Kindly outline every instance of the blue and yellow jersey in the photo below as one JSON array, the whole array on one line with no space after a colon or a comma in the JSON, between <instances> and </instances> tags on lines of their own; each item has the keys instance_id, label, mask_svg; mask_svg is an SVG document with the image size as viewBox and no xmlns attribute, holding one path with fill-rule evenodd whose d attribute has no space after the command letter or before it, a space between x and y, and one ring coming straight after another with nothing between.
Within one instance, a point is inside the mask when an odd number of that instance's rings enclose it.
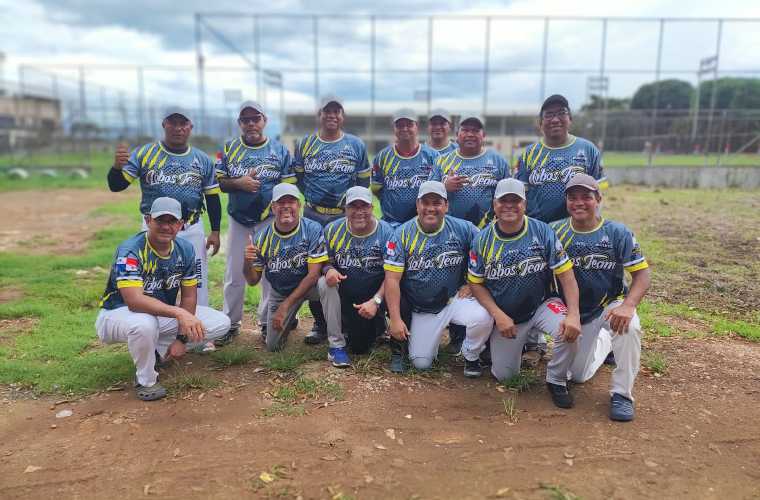
<instances>
[{"instance_id":1,"label":"blue and yellow jersey","mask_svg":"<svg viewBox=\"0 0 760 500\"><path fill-rule=\"evenodd\" d=\"M569 144L556 148L547 147L542 141L529 145L518 159L515 177L527 185L527 215L548 223L568 217L566 206L564 190L567 181L577 173L585 173L595 178L603 189L607 187L602 164L601 154L597 147L588 140L570 135Z\"/></svg>"},{"instance_id":2,"label":"blue and yellow jersey","mask_svg":"<svg viewBox=\"0 0 760 500\"><path fill-rule=\"evenodd\" d=\"M256 271L264 271L266 277L273 289L282 295L287 296L295 290L308 273L308 264L327 262L328 258L321 226L317 223L309 219L301 218L298 227L289 234L281 234L277 232L274 220L258 231L254 237L254 244L259 250L258 258L254 261L253 266Z\"/></svg>"},{"instance_id":3,"label":"blue and yellow jersey","mask_svg":"<svg viewBox=\"0 0 760 500\"><path fill-rule=\"evenodd\" d=\"M431 146L428 146L432 149L438 154L440 155L444 155L449 153L457 149L459 147L458 146L457 142L453 141L449 141L449 143L444 147L440 149L437 149Z\"/></svg>"},{"instance_id":4,"label":"blue and yellow jersey","mask_svg":"<svg viewBox=\"0 0 760 500\"><path fill-rule=\"evenodd\" d=\"M489 214L491 210L495 187L499 180L510 177L508 164L504 158L491 149L486 149L479 156L468 158L462 157L458 148L457 149L449 153L438 157L428 179L444 182L446 177L452 175L468 176L469 183L458 191L448 193L449 209L448 213L452 216L470 221L478 227L484 227L490 218Z\"/></svg>"},{"instance_id":5,"label":"blue and yellow jersey","mask_svg":"<svg viewBox=\"0 0 760 500\"><path fill-rule=\"evenodd\" d=\"M221 192L217 181L213 162L203 151L190 146L184 154L172 153L165 149L162 143L158 141L144 145L133 150L127 163L122 170L123 177L130 183L139 178L142 194L140 209L143 214L148 214L153 201L160 197L170 197L180 201L183 211L183 217L186 221L198 217L204 208L203 194L217 194Z\"/></svg>"},{"instance_id":6,"label":"blue and yellow jersey","mask_svg":"<svg viewBox=\"0 0 760 500\"><path fill-rule=\"evenodd\" d=\"M117 248L105 292L99 304L104 309L112 310L126 305L118 290L129 287L142 287L144 294L155 298L168 305L175 305L180 286L196 287L198 283L199 271L196 267L195 253L191 243L179 237L173 242L169 256L161 256L153 249L148 240L146 232L141 232L124 242Z\"/></svg>"},{"instance_id":7,"label":"blue and yellow jersey","mask_svg":"<svg viewBox=\"0 0 760 500\"><path fill-rule=\"evenodd\" d=\"M416 217L398 227L386 245L384 270L403 273L401 281L401 292L408 300L414 312L437 313L441 311L464 283L467 266L467 256L472 242L479 230L470 222L447 215L439 229L432 233L424 233Z\"/></svg>"},{"instance_id":8,"label":"blue and yellow jersey","mask_svg":"<svg viewBox=\"0 0 760 500\"><path fill-rule=\"evenodd\" d=\"M258 146L247 146L241 138L236 138L225 144L222 156L216 167L217 176L223 176L231 178L250 176L262 182L258 192L252 193L237 190L230 192L227 208L228 214L239 223L246 226L253 226L268 217L272 195L272 191L275 185L281 182L296 183L296 178L291 169L292 160L288 149L276 140L268 139L262 144Z\"/></svg>"},{"instance_id":9,"label":"blue and yellow jersey","mask_svg":"<svg viewBox=\"0 0 760 500\"><path fill-rule=\"evenodd\" d=\"M407 221L416 216L416 200L420 184L429 178L435 159L438 155L432 148L421 144L416 154L407 158L399 154L394 146L389 146L380 151L373 160L372 177L372 191L380 197L381 208L383 219L393 224L399 224Z\"/></svg>"},{"instance_id":10,"label":"blue and yellow jersey","mask_svg":"<svg viewBox=\"0 0 760 500\"><path fill-rule=\"evenodd\" d=\"M307 203L328 208L338 208L343 206L346 191L355 185L369 187L371 173L365 144L356 136L345 133L340 139L330 142L320 139L318 133L313 133L297 141L294 154L293 169L299 180L299 184Z\"/></svg>"},{"instance_id":11,"label":"blue and yellow jersey","mask_svg":"<svg viewBox=\"0 0 760 500\"><path fill-rule=\"evenodd\" d=\"M547 224L526 216L522 231L514 237L505 237L499 234L497 222L493 222L480 232L469 255L469 267L468 282L484 285L488 289L498 307L517 324L528 321L550 294L554 274L560 274L572 269L572 264L553 231Z\"/></svg>"},{"instance_id":12,"label":"blue and yellow jersey","mask_svg":"<svg viewBox=\"0 0 760 500\"><path fill-rule=\"evenodd\" d=\"M347 292L349 296L365 296L378 290L384 279L384 271L383 267L386 243L390 240L393 234L393 228L386 221L378 220L373 232L365 236L356 236L350 232L346 218L340 218L328 224L324 230L327 249L329 258L332 264L340 273L348 277L340 283L341 289Z\"/></svg>"},{"instance_id":13,"label":"blue and yellow jersey","mask_svg":"<svg viewBox=\"0 0 760 500\"><path fill-rule=\"evenodd\" d=\"M610 302L624 298L627 292L624 282L624 271L633 272L647 268L648 264L634 235L625 225L613 221L602 219L597 227L587 232L575 231L569 218L551 224L573 264L576 279L580 292L580 311L582 324L595 319Z\"/></svg>"}]
</instances>

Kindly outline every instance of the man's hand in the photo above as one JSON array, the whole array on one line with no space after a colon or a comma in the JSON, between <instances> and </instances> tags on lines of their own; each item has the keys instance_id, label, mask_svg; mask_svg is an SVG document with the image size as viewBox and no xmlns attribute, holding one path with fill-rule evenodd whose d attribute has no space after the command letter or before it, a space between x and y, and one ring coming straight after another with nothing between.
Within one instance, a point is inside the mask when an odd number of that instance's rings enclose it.
<instances>
[{"instance_id":1,"label":"man's hand","mask_svg":"<svg viewBox=\"0 0 760 500\"><path fill-rule=\"evenodd\" d=\"M205 338L205 331L201 320L184 309L179 308L180 313L178 315L177 319L179 326L179 333L188 337L192 342L199 342Z\"/></svg>"},{"instance_id":2,"label":"man's hand","mask_svg":"<svg viewBox=\"0 0 760 500\"><path fill-rule=\"evenodd\" d=\"M353 306L357 311L360 316L368 320L374 318L377 313L379 307L374 300L375 299L371 299L361 304L353 304Z\"/></svg>"},{"instance_id":3,"label":"man's hand","mask_svg":"<svg viewBox=\"0 0 760 500\"><path fill-rule=\"evenodd\" d=\"M332 268L333 269L329 269L325 276L326 283L330 287L334 287L347 278L347 276L340 273L336 269Z\"/></svg>"},{"instance_id":4,"label":"man's hand","mask_svg":"<svg viewBox=\"0 0 760 500\"><path fill-rule=\"evenodd\" d=\"M114 159L113 168L120 170L128 163L129 157L129 151L127 143L120 143L117 147L115 153Z\"/></svg>"},{"instance_id":5,"label":"man's hand","mask_svg":"<svg viewBox=\"0 0 760 500\"><path fill-rule=\"evenodd\" d=\"M465 284L459 289L458 293L458 297L461 298L468 298L472 297L472 292L470 287L469 284Z\"/></svg>"},{"instance_id":6,"label":"man's hand","mask_svg":"<svg viewBox=\"0 0 760 500\"><path fill-rule=\"evenodd\" d=\"M258 258L259 252L259 248L252 243L252 237L249 236L249 242L245 249L244 254L244 259L245 263L249 268Z\"/></svg>"},{"instance_id":7,"label":"man's hand","mask_svg":"<svg viewBox=\"0 0 760 500\"><path fill-rule=\"evenodd\" d=\"M288 312L289 306L284 302L280 304L272 318L272 327L276 330L280 332L282 331L285 325L285 318Z\"/></svg>"},{"instance_id":8,"label":"man's hand","mask_svg":"<svg viewBox=\"0 0 760 500\"><path fill-rule=\"evenodd\" d=\"M444 180L444 186L448 192L458 191L465 186L470 183L468 176L453 175L449 175Z\"/></svg>"},{"instance_id":9,"label":"man's hand","mask_svg":"<svg viewBox=\"0 0 760 500\"><path fill-rule=\"evenodd\" d=\"M573 343L578 338L581 333L580 317L576 314L568 314L565 319L560 322L559 336L566 342Z\"/></svg>"},{"instance_id":10,"label":"man's hand","mask_svg":"<svg viewBox=\"0 0 760 500\"><path fill-rule=\"evenodd\" d=\"M511 318L506 314L500 311L500 314L496 314L494 317L495 322L495 326L497 330L503 337L508 338L515 338L517 334L516 326Z\"/></svg>"},{"instance_id":11,"label":"man's hand","mask_svg":"<svg viewBox=\"0 0 760 500\"><path fill-rule=\"evenodd\" d=\"M401 320L395 321L391 320L388 330L390 335L395 339L401 341L406 340L409 336L409 332L407 328L405 323Z\"/></svg>"},{"instance_id":12,"label":"man's hand","mask_svg":"<svg viewBox=\"0 0 760 500\"><path fill-rule=\"evenodd\" d=\"M259 191L261 186L261 181L252 177L248 175L236 178L235 185L239 190L251 193L255 193Z\"/></svg>"},{"instance_id":13,"label":"man's hand","mask_svg":"<svg viewBox=\"0 0 760 500\"><path fill-rule=\"evenodd\" d=\"M219 231L211 231L206 241L206 247L207 251L211 246L213 249L211 255L212 256L216 255L220 248L221 243L220 242L220 235Z\"/></svg>"},{"instance_id":14,"label":"man's hand","mask_svg":"<svg viewBox=\"0 0 760 500\"><path fill-rule=\"evenodd\" d=\"M177 359L182 357L186 352L186 345L182 342L176 339L169 347L165 360L171 359L172 358Z\"/></svg>"},{"instance_id":15,"label":"man's hand","mask_svg":"<svg viewBox=\"0 0 760 500\"><path fill-rule=\"evenodd\" d=\"M624 303L610 310L609 310L605 318L609 323L614 333L621 335L627 332L631 321L635 312L635 307L629 306Z\"/></svg>"}]
</instances>

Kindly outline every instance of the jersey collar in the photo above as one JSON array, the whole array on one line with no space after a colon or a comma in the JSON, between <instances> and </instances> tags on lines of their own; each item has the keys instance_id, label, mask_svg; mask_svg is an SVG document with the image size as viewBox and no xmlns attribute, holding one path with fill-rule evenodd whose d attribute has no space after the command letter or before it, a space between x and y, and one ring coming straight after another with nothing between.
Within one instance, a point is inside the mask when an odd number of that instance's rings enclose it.
<instances>
[{"instance_id":1,"label":"jersey collar","mask_svg":"<svg viewBox=\"0 0 760 500\"><path fill-rule=\"evenodd\" d=\"M593 229L586 231L582 231L578 230L574 227L572 222L572 218L570 218L570 222L569 223L570 227L574 233L579 234L589 234L597 231L604 225L605 221L606 220L602 217L599 222L597 226L596 225Z\"/></svg>"},{"instance_id":2,"label":"jersey collar","mask_svg":"<svg viewBox=\"0 0 760 500\"><path fill-rule=\"evenodd\" d=\"M164 147L163 141L158 141L159 147L159 148L167 154L173 156L184 156L188 155L191 151L192 147L188 144L187 149L184 153L175 153L171 152Z\"/></svg>"},{"instance_id":3,"label":"jersey collar","mask_svg":"<svg viewBox=\"0 0 760 500\"><path fill-rule=\"evenodd\" d=\"M555 147L551 147L545 144L544 140L542 138L540 141L541 146L548 149L553 150L558 150L566 148L571 146L576 142L577 138L577 137L571 134L568 134L568 139L569 139L567 143L561 146Z\"/></svg>"},{"instance_id":4,"label":"jersey collar","mask_svg":"<svg viewBox=\"0 0 760 500\"><path fill-rule=\"evenodd\" d=\"M520 233L513 237L509 238L504 238L499 235L497 224L499 222L495 220L493 223L494 225L493 229L495 238L501 241L515 241L520 239L527 234L529 221L527 215L524 215L524 219L523 228Z\"/></svg>"},{"instance_id":5,"label":"jersey collar","mask_svg":"<svg viewBox=\"0 0 760 500\"><path fill-rule=\"evenodd\" d=\"M260 149L268 145L270 141L269 137L266 138L264 142L256 146L248 146L242 136L240 136L240 139L242 146L248 149Z\"/></svg>"}]
</instances>

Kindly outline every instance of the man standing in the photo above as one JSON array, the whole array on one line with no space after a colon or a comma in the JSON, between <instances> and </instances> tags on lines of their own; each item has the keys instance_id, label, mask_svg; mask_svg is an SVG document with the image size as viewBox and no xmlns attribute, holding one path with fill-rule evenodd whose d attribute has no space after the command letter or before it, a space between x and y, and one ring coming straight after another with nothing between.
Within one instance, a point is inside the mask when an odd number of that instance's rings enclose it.
<instances>
[{"instance_id":1,"label":"man standing","mask_svg":"<svg viewBox=\"0 0 760 500\"><path fill-rule=\"evenodd\" d=\"M176 199L164 197L154 199L145 218L147 229L122 243L117 249L105 292L100 302L101 309L95 324L98 337L104 343L126 342L136 368L136 391L138 398L147 401L164 398L167 392L158 382L156 363L183 356L187 349L204 348L206 343L222 336L229 330L230 322L225 314L204 306L196 305L198 275L193 247L188 241L176 237L183 225L181 205ZM178 291L180 296L180 306L175 306Z\"/></svg>"},{"instance_id":2,"label":"man standing","mask_svg":"<svg viewBox=\"0 0 760 500\"><path fill-rule=\"evenodd\" d=\"M439 155L427 145L421 145L418 140L418 120L413 110L404 108L396 112L393 117L393 126L396 143L381 150L374 158L372 173L372 191L379 196L383 220L391 224L394 228L416 216L416 200L419 187L422 182L428 179L435 159Z\"/></svg>"},{"instance_id":3,"label":"man standing","mask_svg":"<svg viewBox=\"0 0 760 500\"><path fill-rule=\"evenodd\" d=\"M356 186L349 189L346 194L346 217L329 223L324 230L330 264L325 264L322 271L329 286L338 288L341 304L343 332L347 337L347 344L350 352L360 354L368 352L372 347L376 338L385 333L385 317L383 280L385 275L383 268L385 245L392 238L393 228L387 222L374 218L372 203L372 194L367 188Z\"/></svg>"},{"instance_id":4,"label":"man standing","mask_svg":"<svg viewBox=\"0 0 760 500\"><path fill-rule=\"evenodd\" d=\"M208 270L206 250L211 247L213 256L218 252L220 245L221 204L219 195L221 191L216 180L213 162L204 152L188 144L193 125L188 113L180 108L173 107L166 110L162 124L164 136L162 141L146 144L134 150L130 154L126 145L119 145L116 150L113 166L108 173L108 186L114 192L125 190L136 178L140 180L142 195L140 210L143 215L147 215L154 200L160 197L171 197L181 202L184 225L177 237L190 240L194 248L199 275L198 305L208 306ZM207 240L200 217L204 209L204 196L210 224L211 232Z\"/></svg>"},{"instance_id":5,"label":"man standing","mask_svg":"<svg viewBox=\"0 0 760 500\"><path fill-rule=\"evenodd\" d=\"M342 101L337 96L327 96L322 99L318 112L319 130L315 133L307 135L296 143L293 167L298 179L299 186L303 191L305 199L304 216L317 222L323 227L328 223L344 215L345 192L354 185L369 187L371 172L367 157L366 145L357 137L343 132L342 128L345 119ZM314 327L304 340L310 344L320 344L327 336L324 314L318 302L310 301L309 306L314 319Z\"/></svg>"},{"instance_id":6,"label":"man standing","mask_svg":"<svg viewBox=\"0 0 760 500\"><path fill-rule=\"evenodd\" d=\"M450 323L464 325L467 334L479 338L488 336L493 324L492 317L470 296L469 288L464 281L468 253L477 229L472 223L447 215L448 206L446 189L442 183L435 181L426 181L420 186L417 202L417 216L398 227L386 245L385 268L385 296L390 319L389 333L393 337L391 368L395 373L404 371L403 353L408 348L408 356L415 368L422 370L430 369L437 354L443 330Z\"/></svg>"},{"instance_id":7,"label":"man standing","mask_svg":"<svg viewBox=\"0 0 760 500\"><path fill-rule=\"evenodd\" d=\"M594 375L611 350L614 354L616 366L612 374L610 394L610 419L617 421L631 421L634 417L632 389L639 368L641 347L641 326L636 311L650 284L650 269L632 232L622 224L601 218L598 209L602 198L597 180L586 174L578 174L571 178L566 187L567 208L571 218L555 222L553 226L573 265L580 292L580 316L582 333L578 350L570 369L573 381L583 383ZM629 290L624 283L624 271L629 271L633 280Z\"/></svg>"},{"instance_id":8,"label":"man standing","mask_svg":"<svg viewBox=\"0 0 760 500\"><path fill-rule=\"evenodd\" d=\"M597 179L603 188L606 183L602 166L601 154L597 147L588 140L570 134L569 130L572 123L572 116L567 99L560 95L552 95L545 100L540 109L539 124L543 137L540 141L527 147L518 160L515 177L527 185L527 215L547 223L567 217L564 195L565 184L576 173L586 173Z\"/></svg>"},{"instance_id":9,"label":"man standing","mask_svg":"<svg viewBox=\"0 0 760 500\"><path fill-rule=\"evenodd\" d=\"M274 220L261 229L246 248L244 274L249 285L256 286L264 272L271 286L268 308L265 343L268 351L279 351L285 346L291 323L304 300L320 301L325 308L330 346L328 358L337 367L349 366L350 362L345 350L345 340L342 333L340 310L340 298L336 289L328 286L324 277L320 277L322 264L328 260L322 230L318 223L301 217L300 192L294 184L280 183L274 187L272 197L272 208Z\"/></svg>"},{"instance_id":10,"label":"man standing","mask_svg":"<svg viewBox=\"0 0 760 500\"><path fill-rule=\"evenodd\" d=\"M577 347L576 339L580 333L577 285L572 271L572 265L553 231L547 224L525 216L526 200L524 184L516 179L501 180L496 189L493 205L497 219L479 234L470 253L468 279L474 296L494 319L494 331L478 336L480 332L468 331L462 349L466 361L465 376L480 376L478 357L490 335L492 364L491 372L501 382L519 373L522 349L532 331L551 335L554 340L553 356L547 367L546 383L554 404L562 408L572 408L573 400L567 389L567 374ZM554 277L562 284L565 300L549 298L547 293Z\"/></svg>"},{"instance_id":11,"label":"man standing","mask_svg":"<svg viewBox=\"0 0 760 500\"><path fill-rule=\"evenodd\" d=\"M450 114L445 109L435 109L430 114L428 121L428 139L427 144L441 156L457 149L457 142L450 140L451 122Z\"/></svg>"},{"instance_id":12,"label":"man standing","mask_svg":"<svg viewBox=\"0 0 760 500\"><path fill-rule=\"evenodd\" d=\"M464 115L460 124L457 136L459 148L444 155L438 157L429 179L443 182L449 195L450 215L470 221L478 227L484 227L488 221L488 216L495 187L498 181L510 176L508 164L505 159L493 150L484 148L485 132L483 119L476 115Z\"/></svg>"},{"instance_id":13,"label":"man standing","mask_svg":"<svg viewBox=\"0 0 760 500\"><path fill-rule=\"evenodd\" d=\"M224 303L223 310L230 318L232 326L229 333L219 343L229 342L239 331L243 311L246 281L243 274L244 250L251 236L270 221L270 203L274 186L281 182L296 183L295 174L291 172L291 157L286 147L277 141L266 136L265 131L267 117L262 105L253 101L246 101L240 106L238 122L241 132L241 136L226 143L221 159L217 167L217 174L222 191L229 193L227 209L229 216L227 259L224 282ZM266 328L266 304L269 293L269 284L264 277L261 282L261 294L257 314L262 330Z\"/></svg>"}]
</instances>

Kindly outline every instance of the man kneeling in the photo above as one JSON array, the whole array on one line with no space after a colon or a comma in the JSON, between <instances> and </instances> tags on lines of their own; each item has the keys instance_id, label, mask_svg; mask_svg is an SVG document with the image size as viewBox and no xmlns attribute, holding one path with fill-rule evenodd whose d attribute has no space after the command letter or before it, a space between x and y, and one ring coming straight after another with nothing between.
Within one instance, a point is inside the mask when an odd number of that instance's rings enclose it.
<instances>
[{"instance_id":1,"label":"man kneeling","mask_svg":"<svg viewBox=\"0 0 760 500\"><path fill-rule=\"evenodd\" d=\"M157 363L183 356L188 348L195 349L213 348L213 340L223 336L230 328L229 318L220 312L204 306L197 306L197 290L198 278L193 247L187 240L175 237L183 226L181 206L177 200L163 196L153 202L150 213L145 216L147 229L122 243L117 250L105 293L100 303L101 310L96 321L97 335L103 343L126 342L136 368L136 391L139 398L146 401L164 398L167 392L158 382ZM180 292L180 305L175 305L178 292Z\"/></svg>"}]
</instances>

